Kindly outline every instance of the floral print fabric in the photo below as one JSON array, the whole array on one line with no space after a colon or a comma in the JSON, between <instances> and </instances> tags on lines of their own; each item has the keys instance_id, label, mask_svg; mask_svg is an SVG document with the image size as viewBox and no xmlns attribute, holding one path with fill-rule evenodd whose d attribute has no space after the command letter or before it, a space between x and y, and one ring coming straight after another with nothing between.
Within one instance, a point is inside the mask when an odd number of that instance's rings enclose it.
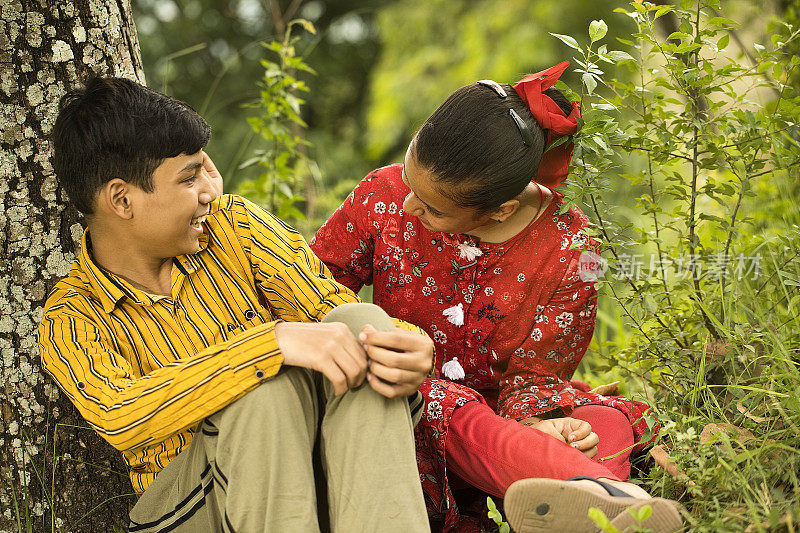
<instances>
[{"instance_id":1,"label":"floral print fabric","mask_svg":"<svg viewBox=\"0 0 800 533\"><path fill-rule=\"evenodd\" d=\"M592 283L581 280L578 269L581 252L593 245L584 230L590 223L576 207L559 214L564 196L554 191L554 198L541 215L517 235L502 243L480 243L470 236L428 231L401 207L409 190L402 180L402 164L377 169L363 180L310 241L313 250L327 265L336 279L357 293L363 285L373 285L373 301L391 315L420 326L433 338L437 353L436 378L424 382L425 411L416 431L419 468L430 516L447 530L470 530L459 513L445 475L445 440L450 416L455 408L469 401L483 401L502 416L518 420L560 409L567 417L576 406L591 404L607 405L621 410L630 419L638 442L647 426L641 419L648 406L622 397L607 397L588 392L587 387L570 379L590 343L595 323L597 295Z\"/></svg>"}]
</instances>

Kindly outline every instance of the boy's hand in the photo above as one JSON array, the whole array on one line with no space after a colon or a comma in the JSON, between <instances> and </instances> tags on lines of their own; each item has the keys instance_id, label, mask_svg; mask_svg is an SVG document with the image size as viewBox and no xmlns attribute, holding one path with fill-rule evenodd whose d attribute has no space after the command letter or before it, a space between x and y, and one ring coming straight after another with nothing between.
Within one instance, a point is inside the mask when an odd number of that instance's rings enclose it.
<instances>
[{"instance_id":1,"label":"boy's hand","mask_svg":"<svg viewBox=\"0 0 800 533\"><path fill-rule=\"evenodd\" d=\"M220 173L207 153L204 152L203 157L203 163L202 172L206 173L214 188L218 196L223 195L223 181Z\"/></svg>"},{"instance_id":2,"label":"boy's hand","mask_svg":"<svg viewBox=\"0 0 800 533\"><path fill-rule=\"evenodd\" d=\"M569 417L565 417L542 420L536 417L532 417L519 421L522 423L539 430L571 446L576 448L590 458L594 457L598 453L597 446L599 439L598 435L591 431L591 426L588 422Z\"/></svg>"},{"instance_id":3,"label":"boy's hand","mask_svg":"<svg viewBox=\"0 0 800 533\"><path fill-rule=\"evenodd\" d=\"M367 358L364 350L345 324L339 323L316 323L282 322L275 326L275 336L284 358L284 364L312 369L321 372L333 385L335 394L339 396L363 383L367 372Z\"/></svg>"},{"instance_id":4,"label":"boy's hand","mask_svg":"<svg viewBox=\"0 0 800 533\"><path fill-rule=\"evenodd\" d=\"M433 359L433 343L427 336L411 331L399 328L386 332L378 332L370 325L365 325L359 337L369 358L369 370L367 374L367 380L373 389L387 398L404 397L415 393L430 371Z\"/></svg>"}]
</instances>

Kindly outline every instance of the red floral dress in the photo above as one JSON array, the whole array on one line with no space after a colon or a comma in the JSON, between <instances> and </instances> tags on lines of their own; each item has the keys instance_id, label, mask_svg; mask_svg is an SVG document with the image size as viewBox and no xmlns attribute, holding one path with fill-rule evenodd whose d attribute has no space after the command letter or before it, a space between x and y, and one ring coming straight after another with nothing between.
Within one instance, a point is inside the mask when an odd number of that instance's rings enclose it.
<instances>
[{"instance_id":1,"label":"red floral dress","mask_svg":"<svg viewBox=\"0 0 800 533\"><path fill-rule=\"evenodd\" d=\"M445 442L452 411L471 400L486 403L502 416L519 420L560 408L567 417L577 405L595 404L615 407L630 419L638 443L647 427L641 418L648 406L622 397L604 396L588 392L588 387L569 381L592 339L596 313L596 292L592 283L583 281L578 273L581 250L572 245L582 245L584 250L592 245L583 230L590 224L583 213L575 207L559 215L564 196L557 192L545 212L520 233L503 243L482 243L469 236L429 231L401 207L409 189L401 180L402 165L394 164L369 173L310 241L313 250L327 265L337 280L357 292L364 285L374 285L373 301L392 315L422 327L433 338L437 354L436 379L427 379L420 389L427 403L415 433L421 481L432 523L447 531L474 531L474 521L460 513L445 474ZM445 379L455 373L441 371L444 364L464 372L461 380Z\"/></svg>"}]
</instances>

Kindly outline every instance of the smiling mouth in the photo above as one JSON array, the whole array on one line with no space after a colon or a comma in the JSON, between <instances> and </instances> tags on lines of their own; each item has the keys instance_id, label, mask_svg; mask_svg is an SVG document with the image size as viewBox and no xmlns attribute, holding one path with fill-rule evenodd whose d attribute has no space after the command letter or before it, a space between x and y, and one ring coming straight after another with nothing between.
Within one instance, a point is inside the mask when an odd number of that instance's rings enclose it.
<instances>
[{"instance_id":1,"label":"smiling mouth","mask_svg":"<svg viewBox=\"0 0 800 533\"><path fill-rule=\"evenodd\" d=\"M206 215L202 215L204 216L197 217L192 219L190 223L191 226L196 229L202 230L202 223L204 223L206 219Z\"/></svg>"}]
</instances>

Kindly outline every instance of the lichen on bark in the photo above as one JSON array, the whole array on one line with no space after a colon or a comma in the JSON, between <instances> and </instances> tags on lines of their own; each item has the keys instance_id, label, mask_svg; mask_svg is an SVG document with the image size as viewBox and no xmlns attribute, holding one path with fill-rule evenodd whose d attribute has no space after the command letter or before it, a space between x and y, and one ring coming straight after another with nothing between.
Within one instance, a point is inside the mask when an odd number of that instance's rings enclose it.
<instances>
[{"instance_id":1,"label":"lichen on bark","mask_svg":"<svg viewBox=\"0 0 800 533\"><path fill-rule=\"evenodd\" d=\"M126 0L33 1L4 0L0 8L0 184L0 391L0 532L16 530L14 497L19 505L27 497L33 531L48 531L64 527L72 531L110 531L114 525L125 526L131 498L117 498L95 510L89 519L85 515L106 499L132 492L119 452L111 448L91 430L40 367L36 331L48 290L68 272L82 234L79 216L67 204L49 163L50 149L47 138L55 119L59 97L92 73L123 76L144 81L130 6Z\"/></svg>"}]
</instances>

